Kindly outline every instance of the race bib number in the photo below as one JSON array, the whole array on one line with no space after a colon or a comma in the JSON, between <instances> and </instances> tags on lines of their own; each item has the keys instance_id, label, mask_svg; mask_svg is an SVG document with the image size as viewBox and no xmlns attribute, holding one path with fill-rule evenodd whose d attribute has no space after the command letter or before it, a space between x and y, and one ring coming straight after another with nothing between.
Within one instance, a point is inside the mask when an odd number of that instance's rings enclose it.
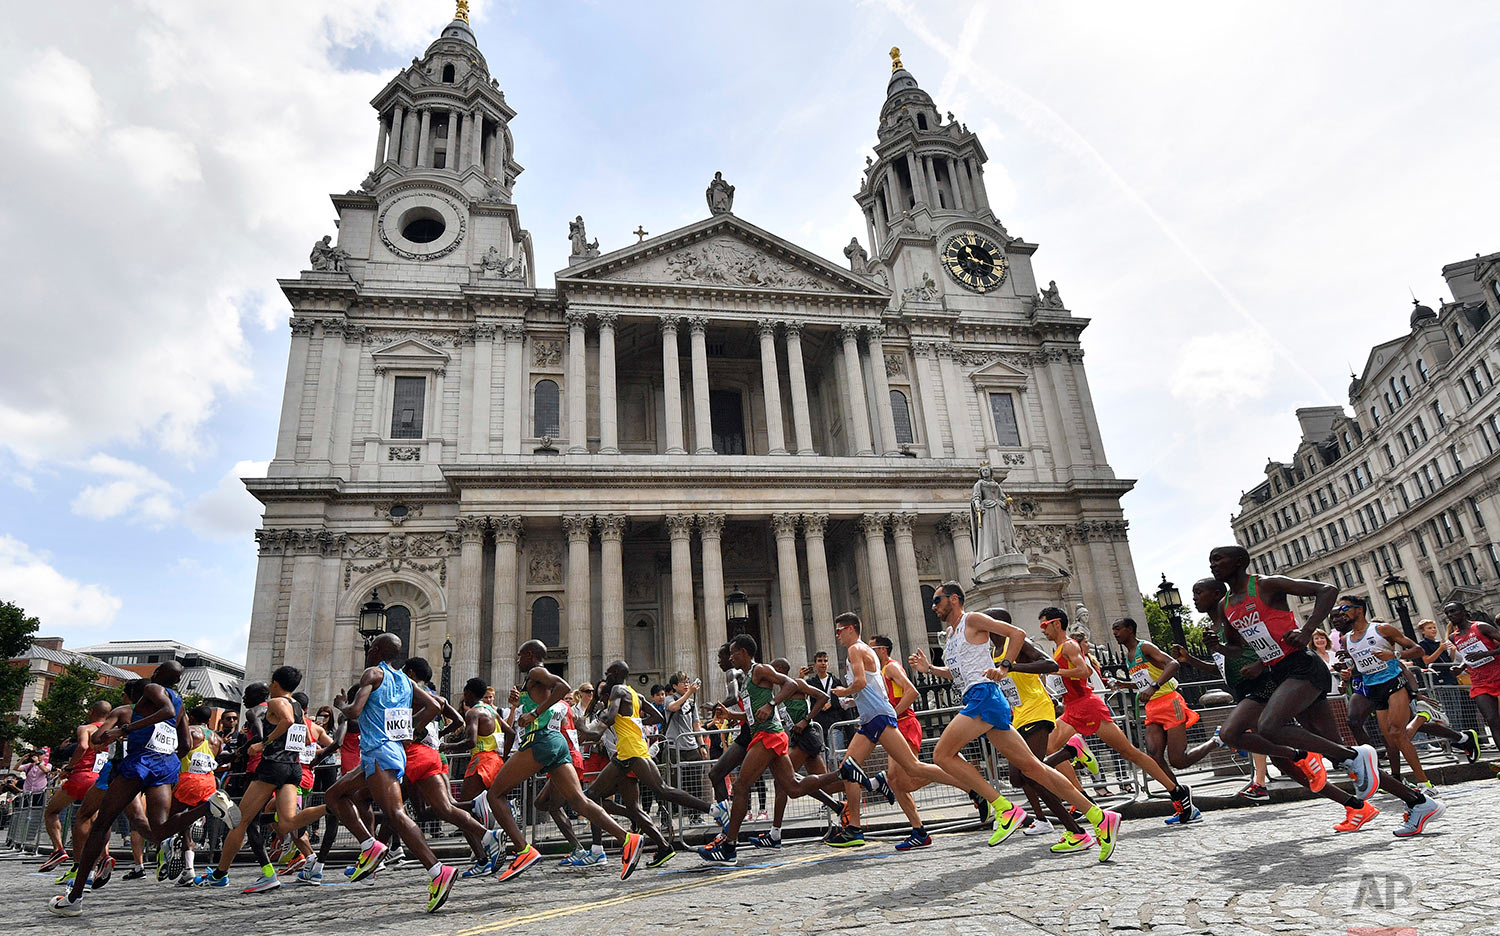
<instances>
[{"instance_id":1,"label":"race bib number","mask_svg":"<svg viewBox=\"0 0 1500 936\"><path fill-rule=\"evenodd\" d=\"M386 735L391 741L410 741L413 736L413 719L410 707L393 707L385 710L383 727Z\"/></svg>"},{"instance_id":2,"label":"race bib number","mask_svg":"<svg viewBox=\"0 0 1500 936\"><path fill-rule=\"evenodd\" d=\"M1063 695L1065 691L1065 686L1062 677L1054 673L1048 674L1044 677L1044 683L1049 694L1055 697Z\"/></svg>"},{"instance_id":3,"label":"race bib number","mask_svg":"<svg viewBox=\"0 0 1500 936\"><path fill-rule=\"evenodd\" d=\"M95 754L93 760L92 772L97 774L109 760L109 755L107 751L103 751Z\"/></svg>"},{"instance_id":4,"label":"race bib number","mask_svg":"<svg viewBox=\"0 0 1500 936\"><path fill-rule=\"evenodd\" d=\"M1493 661L1489 659L1481 659L1476 662L1470 657L1478 657L1483 654L1487 654L1491 651L1476 637L1470 637L1461 641L1455 645L1462 663L1468 666L1483 666Z\"/></svg>"},{"instance_id":5,"label":"race bib number","mask_svg":"<svg viewBox=\"0 0 1500 936\"><path fill-rule=\"evenodd\" d=\"M783 730L790 730L793 723L787 711L782 703L778 703L776 707L776 714Z\"/></svg>"},{"instance_id":6,"label":"race bib number","mask_svg":"<svg viewBox=\"0 0 1500 936\"><path fill-rule=\"evenodd\" d=\"M1009 676L999 681L999 685L1003 695L1013 710L1019 707L1021 703L1021 699L1018 687Z\"/></svg>"},{"instance_id":7,"label":"race bib number","mask_svg":"<svg viewBox=\"0 0 1500 936\"><path fill-rule=\"evenodd\" d=\"M1148 669L1144 666L1132 669L1129 673L1130 679L1137 691L1144 692L1152 686L1153 682Z\"/></svg>"},{"instance_id":8,"label":"race bib number","mask_svg":"<svg viewBox=\"0 0 1500 936\"><path fill-rule=\"evenodd\" d=\"M298 755L298 760L301 765L306 766L310 766L316 757L317 753L317 749L316 745L309 743L304 748Z\"/></svg>"},{"instance_id":9,"label":"race bib number","mask_svg":"<svg viewBox=\"0 0 1500 936\"><path fill-rule=\"evenodd\" d=\"M1281 647L1272 636L1266 626L1260 619L1258 612L1253 612L1245 618L1231 621L1231 623L1247 645L1254 651L1263 663L1272 663L1278 661L1285 655Z\"/></svg>"},{"instance_id":10,"label":"race bib number","mask_svg":"<svg viewBox=\"0 0 1500 936\"><path fill-rule=\"evenodd\" d=\"M211 753L196 751L190 755L189 766L189 772L195 774L211 774L217 767L217 762Z\"/></svg>"},{"instance_id":11,"label":"race bib number","mask_svg":"<svg viewBox=\"0 0 1500 936\"><path fill-rule=\"evenodd\" d=\"M298 723L289 726L284 736L284 750L301 755L307 748L308 731L306 724Z\"/></svg>"},{"instance_id":12,"label":"race bib number","mask_svg":"<svg viewBox=\"0 0 1500 936\"><path fill-rule=\"evenodd\" d=\"M1385 662L1377 657L1373 649L1362 647L1352 647L1348 647L1358 672L1365 674L1379 673L1385 669Z\"/></svg>"},{"instance_id":13,"label":"race bib number","mask_svg":"<svg viewBox=\"0 0 1500 936\"><path fill-rule=\"evenodd\" d=\"M1227 683L1226 661L1223 653L1213 653L1213 661L1221 675L1221 679Z\"/></svg>"},{"instance_id":14,"label":"race bib number","mask_svg":"<svg viewBox=\"0 0 1500 936\"><path fill-rule=\"evenodd\" d=\"M175 725L164 722L159 722L154 725L152 735L146 747L148 751L165 754L175 753L177 746L177 733Z\"/></svg>"},{"instance_id":15,"label":"race bib number","mask_svg":"<svg viewBox=\"0 0 1500 936\"><path fill-rule=\"evenodd\" d=\"M424 744L435 749L440 748L440 735L437 721L429 721L426 728Z\"/></svg>"}]
</instances>

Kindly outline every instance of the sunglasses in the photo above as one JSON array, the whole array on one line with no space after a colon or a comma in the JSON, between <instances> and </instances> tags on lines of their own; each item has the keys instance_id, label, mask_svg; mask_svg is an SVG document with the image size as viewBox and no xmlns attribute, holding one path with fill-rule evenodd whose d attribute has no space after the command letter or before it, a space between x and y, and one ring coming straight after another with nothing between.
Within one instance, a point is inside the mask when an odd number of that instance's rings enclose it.
<instances>
[{"instance_id":1,"label":"sunglasses","mask_svg":"<svg viewBox=\"0 0 1500 936\"><path fill-rule=\"evenodd\" d=\"M931 605L935 607L945 598L951 597L950 595L943 593L934 595L931 601Z\"/></svg>"},{"instance_id":2,"label":"sunglasses","mask_svg":"<svg viewBox=\"0 0 1500 936\"><path fill-rule=\"evenodd\" d=\"M1341 605L1331 609L1337 611L1348 611L1353 610L1359 606L1352 605Z\"/></svg>"},{"instance_id":3,"label":"sunglasses","mask_svg":"<svg viewBox=\"0 0 1500 936\"><path fill-rule=\"evenodd\" d=\"M1061 623L1062 619L1055 618L1051 619L1045 619L1041 621L1041 624L1044 625L1056 623Z\"/></svg>"}]
</instances>

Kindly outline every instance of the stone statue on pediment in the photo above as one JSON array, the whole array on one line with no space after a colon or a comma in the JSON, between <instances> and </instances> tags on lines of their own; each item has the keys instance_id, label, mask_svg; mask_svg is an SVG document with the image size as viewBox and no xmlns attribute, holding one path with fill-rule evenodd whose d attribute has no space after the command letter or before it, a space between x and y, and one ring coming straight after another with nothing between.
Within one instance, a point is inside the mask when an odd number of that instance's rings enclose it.
<instances>
[{"instance_id":1,"label":"stone statue on pediment","mask_svg":"<svg viewBox=\"0 0 1500 936\"><path fill-rule=\"evenodd\" d=\"M317 272L347 272L347 262L349 255L344 249L331 243L331 235L326 235L316 242L310 254L310 270Z\"/></svg>"},{"instance_id":2,"label":"stone statue on pediment","mask_svg":"<svg viewBox=\"0 0 1500 936\"><path fill-rule=\"evenodd\" d=\"M1046 309L1050 309L1061 310L1065 308L1060 297L1060 293L1055 280L1050 280L1047 288L1042 289L1039 300L1039 307Z\"/></svg>"},{"instance_id":3,"label":"stone statue on pediment","mask_svg":"<svg viewBox=\"0 0 1500 936\"><path fill-rule=\"evenodd\" d=\"M843 252L849 262L851 271L860 274L867 274L869 266L869 255L855 236L843 250Z\"/></svg>"},{"instance_id":4,"label":"stone statue on pediment","mask_svg":"<svg viewBox=\"0 0 1500 936\"><path fill-rule=\"evenodd\" d=\"M480 278L519 279L523 276L522 268L518 260L513 257L502 257L497 248L492 244L480 259Z\"/></svg>"},{"instance_id":5,"label":"stone statue on pediment","mask_svg":"<svg viewBox=\"0 0 1500 936\"><path fill-rule=\"evenodd\" d=\"M572 247L571 253L573 257L595 257L599 255L599 249L597 237L592 243L587 240L585 222L580 214L573 222L569 222L569 237Z\"/></svg>"},{"instance_id":6,"label":"stone statue on pediment","mask_svg":"<svg viewBox=\"0 0 1500 936\"><path fill-rule=\"evenodd\" d=\"M507 197L507 193L498 178L492 177L486 184L485 192L481 199L483 202L504 202Z\"/></svg>"},{"instance_id":7,"label":"stone statue on pediment","mask_svg":"<svg viewBox=\"0 0 1500 936\"><path fill-rule=\"evenodd\" d=\"M724 180L721 171L716 171L713 179L706 190L706 198L711 214L716 215L730 213L732 209L735 187Z\"/></svg>"}]
</instances>

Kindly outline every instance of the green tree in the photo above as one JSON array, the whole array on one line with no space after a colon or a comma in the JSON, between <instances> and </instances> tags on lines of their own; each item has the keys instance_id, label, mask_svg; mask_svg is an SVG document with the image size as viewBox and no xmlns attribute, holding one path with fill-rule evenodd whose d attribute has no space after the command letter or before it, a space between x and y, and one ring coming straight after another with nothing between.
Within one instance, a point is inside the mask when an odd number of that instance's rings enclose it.
<instances>
[{"instance_id":1,"label":"green tree","mask_svg":"<svg viewBox=\"0 0 1500 936\"><path fill-rule=\"evenodd\" d=\"M1160 605L1154 596L1142 595L1141 599L1152 642L1169 653L1172 645L1176 642L1172 630L1170 616ZM1206 617L1196 621L1192 620L1191 615L1179 612L1188 649L1193 655L1203 659L1209 656L1203 636Z\"/></svg>"},{"instance_id":2,"label":"green tree","mask_svg":"<svg viewBox=\"0 0 1500 936\"><path fill-rule=\"evenodd\" d=\"M13 661L29 656L33 643L33 636L41 625L37 617L28 617L22 608L8 600L0 603L0 747L19 737L21 725L16 717L2 717L18 712L22 694L32 678L28 663Z\"/></svg>"},{"instance_id":3,"label":"green tree","mask_svg":"<svg viewBox=\"0 0 1500 936\"><path fill-rule=\"evenodd\" d=\"M71 740L78 725L85 720L89 707L96 701L109 695L109 690L96 684L100 677L98 671L87 663L76 660L67 665L66 669L55 677L46 696L38 701L34 714L22 720L20 736L31 748L49 747L56 749Z\"/></svg>"}]
</instances>

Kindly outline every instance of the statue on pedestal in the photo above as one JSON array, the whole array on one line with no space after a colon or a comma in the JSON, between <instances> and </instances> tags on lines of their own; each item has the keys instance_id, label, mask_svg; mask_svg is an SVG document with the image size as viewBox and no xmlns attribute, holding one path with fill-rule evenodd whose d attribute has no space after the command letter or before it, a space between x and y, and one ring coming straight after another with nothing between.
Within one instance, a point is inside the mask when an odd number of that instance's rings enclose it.
<instances>
[{"instance_id":1,"label":"statue on pedestal","mask_svg":"<svg viewBox=\"0 0 1500 936\"><path fill-rule=\"evenodd\" d=\"M580 214L573 222L569 222L569 238L572 246L571 255L575 257L595 257L599 255L598 238L589 243L587 238L584 220Z\"/></svg>"},{"instance_id":2,"label":"statue on pedestal","mask_svg":"<svg viewBox=\"0 0 1500 936\"><path fill-rule=\"evenodd\" d=\"M1017 545L1011 511L1011 499L1004 491L991 466L986 464L980 467L980 476L972 488L970 501L971 515L971 534L974 552L974 567L973 578L975 582L989 581L998 575L1025 575L1030 565Z\"/></svg>"},{"instance_id":3,"label":"statue on pedestal","mask_svg":"<svg viewBox=\"0 0 1500 936\"><path fill-rule=\"evenodd\" d=\"M314 246L310 254L310 270L317 272L347 272L347 261L350 255L342 247L331 244L331 235L325 235Z\"/></svg>"},{"instance_id":4,"label":"statue on pedestal","mask_svg":"<svg viewBox=\"0 0 1500 936\"><path fill-rule=\"evenodd\" d=\"M731 212L734 196L735 187L724 180L721 171L716 171L713 179L708 186L705 193L709 209L714 216Z\"/></svg>"}]
</instances>

